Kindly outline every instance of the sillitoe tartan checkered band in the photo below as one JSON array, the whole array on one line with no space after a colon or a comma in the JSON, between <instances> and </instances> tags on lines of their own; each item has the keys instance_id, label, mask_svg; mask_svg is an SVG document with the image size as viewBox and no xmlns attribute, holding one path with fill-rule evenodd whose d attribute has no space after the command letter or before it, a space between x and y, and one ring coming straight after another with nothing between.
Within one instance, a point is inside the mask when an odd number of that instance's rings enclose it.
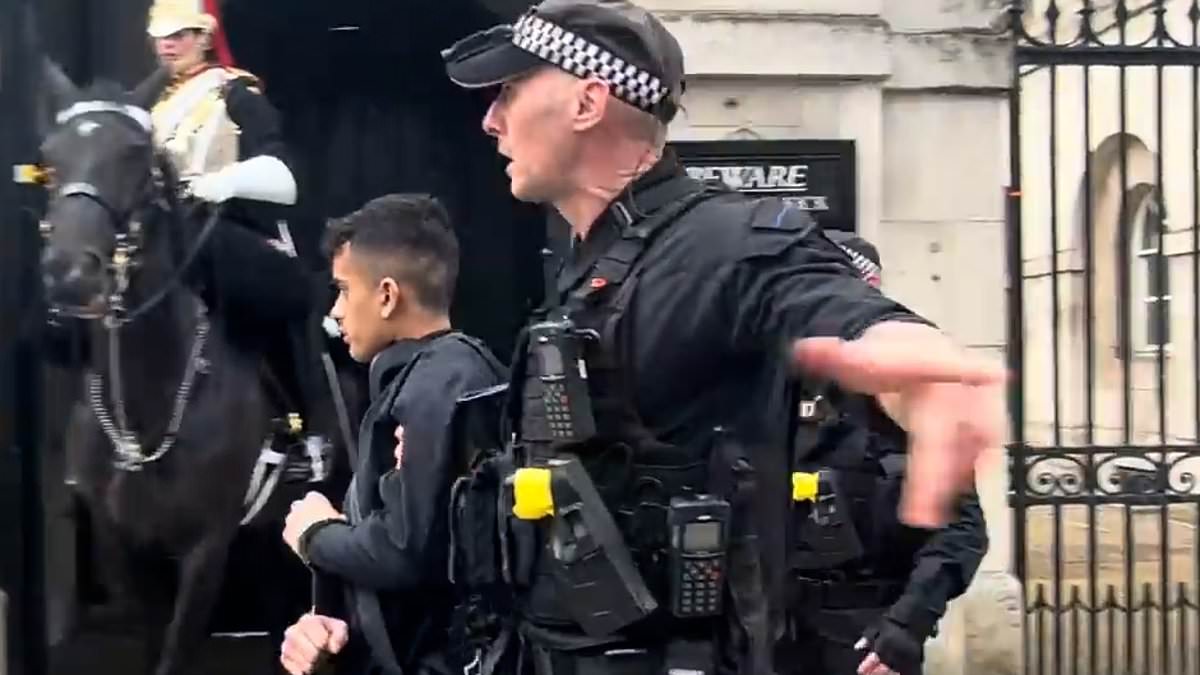
<instances>
[{"instance_id":1,"label":"sillitoe tartan checkered band","mask_svg":"<svg viewBox=\"0 0 1200 675\"><path fill-rule=\"evenodd\" d=\"M669 92L659 78L633 64L625 62L604 48L580 36L536 15L527 15L518 20L514 28L513 41L516 46L579 77L596 77L608 83L614 95L623 101L649 113Z\"/></svg>"},{"instance_id":2,"label":"sillitoe tartan checkered band","mask_svg":"<svg viewBox=\"0 0 1200 675\"><path fill-rule=\"evenodd\" d=\"M843 244L837 243L838 247L851 258L853 264L864 280L874 276L880 276L880 267L864 255Z\"/></svg>"}]
</instances>

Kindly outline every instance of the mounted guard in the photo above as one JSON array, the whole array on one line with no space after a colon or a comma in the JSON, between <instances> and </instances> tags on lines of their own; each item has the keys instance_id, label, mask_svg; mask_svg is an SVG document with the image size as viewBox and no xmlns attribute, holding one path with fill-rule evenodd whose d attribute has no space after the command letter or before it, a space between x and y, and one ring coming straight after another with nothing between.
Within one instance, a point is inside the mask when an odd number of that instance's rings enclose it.
<instances>
[{"instance_id":1,"label":"mounted guard","mask_svg":"<svg viewBox=\"0 0 1200 675\"><path fill-rule=\"evenodd\" d=\"M220 206L220 220L189 277L210 307L219 305L229 318L229 328L239 346L265 354L288 411L279 428L282 445L292 445L300 432L314 473L321 473L327 441L306 422L329 399L324 385L316 375L322 372L310 323L315 287L298 255L283 212L296 201L296 182L289 165L277 113L263 94L261 81L250 72L221 64L216 51L217 19L200 8L201 0L157 0L149 10L147 29L162 67L161 87L151 111L155 144L165 151L190 197Z\"/></svg>"},{"instance_id":2,"label":"mounted guard","mask_svg":"<svg viewBox=\"0 0 1200 675\"><path fill-rule=\"evenodd\" d=\"M300 369L298 361L316 353L309 341L293 337L311 315L308 276L276 214L295 199L295 182L285 160L276 117L251 76L217 64L210 53L214 19L173 0L152 7L150 26L163 67L131 94L112 83L98 81L82 91L48 59L44 83L49 120L41 147L42 167L26 167L17 178L45 184L49 198L43 220L42 281L51 321L86 337L80 367L86 378L85 396L72 410L65 442L71 476L92 520L101 568L117 619L136 601L143 606L150 666L156 675L177 675L197 652L221 586L228 550L237 531L264 503L276 482L289 476L279 439L302 454L299 481L324 477L326 442L298 415L282 415L302 404L306 413L331 411L303 395L305 371L320 374L320 364ZM278 573L261 580L264 604L297 596ZM263 354L285 385L272 388L263 373ZM279 418L301 423L279 429Z\"/></svg>"}]
</instances>

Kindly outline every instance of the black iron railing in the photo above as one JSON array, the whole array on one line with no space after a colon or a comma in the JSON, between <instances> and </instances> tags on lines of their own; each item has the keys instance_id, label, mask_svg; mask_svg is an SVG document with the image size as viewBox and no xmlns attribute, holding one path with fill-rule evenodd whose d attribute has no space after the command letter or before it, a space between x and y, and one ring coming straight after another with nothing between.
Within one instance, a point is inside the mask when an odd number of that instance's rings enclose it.
<instances>
[{"instance_id":1,"label":"black iron railing","mask_svg":"<svg viewBox=\"0 0 1200 675\"><path fill-rule=\"evenodd\" d=\"M1049 1L1030 11L1024 1L1009 7L1014 52L1011 95L1011 184L1008 191L1009 364L1014 375L1011 392L1010 503L1014 511L1015 571L1026 587L1026 673L1200 674L1200 624L1196 600L1200 585L1200 259L1200 0L1099 3Z\"/></svg>"}]
</instances>

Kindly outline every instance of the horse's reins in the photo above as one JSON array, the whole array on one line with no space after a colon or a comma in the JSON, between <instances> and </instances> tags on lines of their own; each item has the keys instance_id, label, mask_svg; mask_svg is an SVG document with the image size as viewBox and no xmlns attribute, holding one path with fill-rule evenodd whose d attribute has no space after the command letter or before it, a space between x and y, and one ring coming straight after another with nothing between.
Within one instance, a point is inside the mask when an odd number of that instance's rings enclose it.
<instances>
[{"instance_id":1,"label":"horse's reins","mask_svg":"<svg viewBox=\"0 0 1200 675\"><path fill-rule=\"evenodd\" d=\"M220 219L221 207L216 205L181 263L173 269L168 279L154 294L130 311L124 308L124 294L128 289L130 267L135 266L140 243L129 236L142 237L141 226L134 216L163 197L166 192L163 180L165 158L156 148L152 168L143 190L144 196L126 214L120 214L106 202L98 189L89 182L70 182L57 191L56 198L83 197L95 202L107 213L116 233L116 246L104 269L115 282L107 295L104 312L98 316L52 308L54 314L89 320L101 319L109 335L108 356L115 421L104 406L102 377L94 372L88 374L90 405L117 456L116 468L136 472L145 464L159 460L173 448L197 376L202 370L202 353L209 330L209 321L202 311L198 313L196 329L184 375L176 392L172 416L158 448L149 455L143 455L141 445L129 427L122 390L118 331L155 307L182 282L183 276L195 260ZM131 106L92 101L78 103L58 114L57 121L60 125L79 115L96 112L111 112L132 120L149 133L151 120L144 110ZM167 194L166 213L178 224L178 215L172 207L176 202ZM43 222L42 235L48 237L51 227ZM105 260L93 251L98 259Z\"/></svg>"}]
</instances>

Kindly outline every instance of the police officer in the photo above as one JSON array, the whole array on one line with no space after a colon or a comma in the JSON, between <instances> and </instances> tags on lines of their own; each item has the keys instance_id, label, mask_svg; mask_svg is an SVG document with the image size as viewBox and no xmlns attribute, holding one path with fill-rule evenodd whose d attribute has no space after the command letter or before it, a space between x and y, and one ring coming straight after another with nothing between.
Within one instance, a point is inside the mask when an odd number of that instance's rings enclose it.
<instances>
[{"instance_id":1,"label":"police officer","mask_svg":"<svg viewBox=\"0 0 1200 675\"><path fill-rule=\"evenodd\" d=\"M680 108L684 71L680 45L652 14L626 1L545 0L515 22L468 36L444 52L449 77L462 86L497 89L482 127L497 140L515 198L551 205L570 225L575 240L542 314L527 328L514 368L511 454L477 464L467 498L454 506L474 535L457 549L467 618L465 658L484 671L524 669L547 673L770 672L773 637L782 629L785 544L776 526L787 518L790 377L798 365L807 376L832 378L846 389L872 395L895 421L908 430L912 448L902 515L914 526L941 526L950 503L970 482L976 457L999 440L1002 371L970 358L937 329L851 274L846 255L805 214L773 198L758 199L709 188L688 178L666 146L666 127ZM489 503L502 510L499 531L486 530ZM494 560L501 572L486 574Z\"/></svg>"},{"instance_id":2,"label":"police officer","mask_svg":"<svg viewBox=\"0 0 1200 675\"><path fill-rule=\"evenodd\" d=\"M925 640L931 636L949 601L964 592L987 549L986 523L976 495L970 490L960 498L956 513L947 527L932 531L906 527L895 518L905 465L904 431L876 411L869 398L837 391L835 387L805 383L800 396L793 460L795 491L789 528L789 603L788 632L778 647L779 672L795 675L851 675L855 673L920 675ZM876 248L858 235L832 230L827 235L846 252L861 277L876 288L882 283L880 259Z\"/></svg>"},{"instance_id":3,"label":"police officer","mask_svg":"<svg viewBox=\"0 0 1200 675\"><path fill-rule=\"evenodd\" d=\"M146 27L167 80L148 79L146 87L162 86L151 109L155 143L171 161L190 195L201 202L221 205L220 221L193 267L192 282L200 287L207 303L225 313L229 329L240 346L266 355L276 379L283 386L287 409L300 414L300 422L328 399L326 389L312 374L322 372L316 355L315 332L305 325L312 315L312 284L281 216L283 207L295 204L297 185L287 159L277 112L263 94L260 81L252 73L219 64L213 42L217 19L202 10L200 0L157 0L150 8ZM310 443L325 444L314 432L309 435Z\"/></svg>"}]
</instances>

